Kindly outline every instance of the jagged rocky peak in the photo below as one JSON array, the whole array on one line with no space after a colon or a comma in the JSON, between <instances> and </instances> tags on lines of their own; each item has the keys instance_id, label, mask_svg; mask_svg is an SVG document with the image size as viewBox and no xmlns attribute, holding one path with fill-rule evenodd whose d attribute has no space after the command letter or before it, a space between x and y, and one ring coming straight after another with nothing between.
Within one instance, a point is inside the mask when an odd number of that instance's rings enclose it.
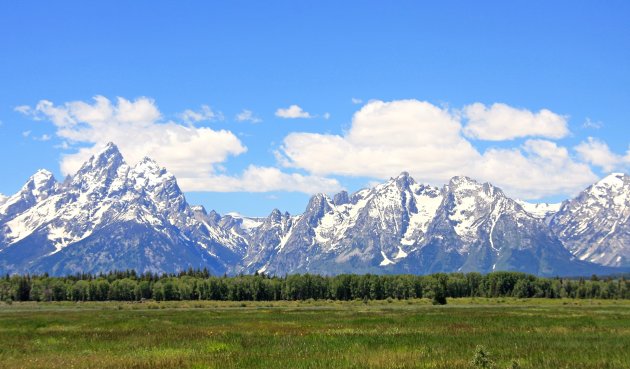
<instances>
[{"instance_id":1,"label":"jagged rocky peak","mask_svg":"<svg viewBox=\"0 0 630 369\"><path fill-rule=\"evenodd\" d=\"M161 167L156 161L149 157L145 157L134 166L133 170L135 173L152 174L158 176L168 173L165 168Z\"/></svg>"},{"instance_id":2,"label":"jagged rocky peak","mask_svg":"<svg viewBox=\"0 0 630 369\"><path fill-rule=\"evenodd\" d=\"M223 217L218 213L214 210L207 212L203 206L192 206L191 209L192 213L196 219L200 220L207 223L211 226L218 226L221 221Z\"/></svg>"},{"instance_id":3,"label":"jagged rocky peak","mask_svg":"<svg viewBox=\"0 0 630 369\"><path fill-rule=\"evenodd\" d=\"M52 173L44 169L40 169L32 176L29 179L23 187L21 192L25 193L26 192L30 193L39 201L40 201L49 196L54 190L55 186L57 182Z\"/></svg>"},{"instance_id":4,"label":"jagged rocky peak","mask_svg":"<svg viewBox=\"0 0 630 369\"><path fill-rule=\"evenodd\" d=\"M195 206L191 206L191 210L195 213L197 213L207 216L208 214L204 206L202 205L193 205ZM213 209L212 213L213 212L216 214Z\"/></svg>"},{"instance_id":5,"label":"jagged rocky peak","mask_svg":"<svg viewBox=\"0 0 630 369\"><path fill-rule=\"evenodd\" d=\"M116 179L125 175L129 168L124 159L117 146L109 142L103 150L86 161L73 177L71 182L71 186L85 192L95 192L109 188ZM123 185L123 183L118 183L118 187Z\"/></svg>"},{"instance_id":6,"label":"jagged rocky peak","mask_svg":"<svg viewBox=\"0 0 630 369\"><path fill-rule=\"evenodd\" d=\"M148 182L145 184L152 185L161 182L176 183L176 179L174 175L165 168L161 166L153 159L149 157L145 157L133 167L132 171L132 175L136 177L145 178Z\"/></svg>"},{"instance_id":7,"label":"jagged rocky peak","mask_svg":"<svg viewBox=\"0 0 630 369\"><path fill-rule=\"evenodd\" d=\"M623 173L612 173L590 187L585 191L591 195L601 199L607 199L616 205L621 205L626 203L630 198L630 176Z\"/></svg>"},{"instance_id":8,"label":"jagged rocky peak","mask_svg":"<svg viewBox=\"0 0 630 369\"><path fill-rule=\"evenodd\" d=\"M274 209L273 209L269 216L266 219L266 221L273 223L278 223L282 221L282 218L283 216L280 210L276 208Z\"/></svg>"},{"instance_id":9,"label":"jagged rocky peak","mask_svg":"<svg viewBox=\"0 0 630 369\"><path fill-rule=\"evenodd\" d=\"M493 198L497 196L501 197L505 197L503 191L499 188L487 182L481 183L467 176L454 176L446 186L446 189L459 195L467 196L473 194L481 196L486 196L490 198Z\"/></svg>"},{"instance_id":10,"label":"jagged rocky peak","mask_svg":"<svg viewBox=\"0 0 630 369\"><path fill-rule=\"evenodd\" d=\"M612 188L621 188L630 183L630 176L624 173L618 172L616 173L612 173L607 176L595 184L596 187L602 186Z\"/></svg>"},{"instance_id":11,"label":"jagged rocky peak","mask_svg":"<svg viewBox=\"0 0 630 369\"><path fill-rule=\"evenodd\" d=\"M175 200L181 202L183 201L183 194L177 183L175 176L164 168L151 158L146 157L135 165L129 173L129 180L137 190L141 190L151 192L157 197L165 201ZM178 205L183 207L183 204Z\"/></svg>"},{"instance_id":12,"label":"jagged rocky peak","mask_svg":"<svg viewBox=\"0 0 630 369\"><path fill-rule=\"evenodd\" d=\"M466 176L453 176L449 181L447 185L450 189L467 190L477 190L483 185L471 178Z\"/></svg>"},{"instance_id":13,"label":"jagged rocky peak","mask_svg":"<svg viewBox=\"0 0 630 369\"><path fill-rule=\"evenodd\" d=\"M415 182L408 172L404 171L401 174L395 178L390 179L393 180L396 184L399 189L404 191L406 189L410 188L411 186L415 184Z\"/></svg>"},{"instance_id":14,"label":"jagged rocky peak","mask_svg":"<svg viewBox=\"0 0 630 369\"><path fill-rule=\"evenodd\" d=\"M319 193L313 196L310 199L306 209L306 213L321 212L328 212L331 208L331 199L327 195Z\"/></svg>"},{"instance_id":15,"label":"jagged rocky peak","mask_svg":"<svg viewBox=\"0 0 630 369\"><path fill-rule=\"evenodd\" d=\"M333 202L336 206L343 205L350 203L350 198L348 192L344 190L342 190L342 191L334 195Z\"/></svg>"},{"instance_id":16,"label":"jagged rocky peak","mask_svg":"<svg viewBox=\"0 0 630 369\"><path fill-rule=\"evenodd\" d=\"M121 165L125 163L124 159L117 146L111 142L106 145L104 149L98 153L92 156L88 161L84 163L80 170L77 172L80 174L91 171L96 170L103 168L110 168L117 169Z\"/></svg>"},{"instance_id":17,"label":"jagged rocky peak","mask_svg":"<svg viewBox=\"0 0 630 369\"><path fill-rule=\"evenodd\" d=\"M565 210L578 208L582 208L591 212L608 212L613 211L617 212L624 211L630 200L630 176L623 173L612 173L586 189L576 198L565 203L561 210Z\"/></svg>"},{"instance_id":18,"label":"jagged rocky peak","mask_svg":"<svg viewBox=\"0 0 630 369\"><path fill-rule=\"evenodd\" d=\"M317 194L312 196L303 215L311 227L316 227L318 224L320 219L327 213L332 210L332 206L335 204L331 204L331 199L327 195L323 194Z\"/></svg>"},{"instance_id":19,"label":"jagged rocky peak","mask_svg":"<svg viewBox=\"0 0 630 369\"><path fill-rule=\"evenodd\" d=\"M57 191L58 184L52 173L43 169L38 171L28 179L18 193L0 200L0 217L11 217L28 209L38 203L53 195Z\"/></svg>"}]
</instances>

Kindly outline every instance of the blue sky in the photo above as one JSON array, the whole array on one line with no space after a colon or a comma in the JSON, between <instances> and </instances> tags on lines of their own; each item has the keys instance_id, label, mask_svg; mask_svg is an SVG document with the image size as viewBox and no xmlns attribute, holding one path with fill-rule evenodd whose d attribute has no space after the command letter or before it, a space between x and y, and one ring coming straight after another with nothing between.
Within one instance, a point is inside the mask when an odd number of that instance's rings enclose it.
<instances>
[{"instance_id":1,"label":"blue sky","mask_svg":"<svg viewBox=\"0 0 630 369\"><path fill-rule=\"evenodd\" d=\"M433 4L411 1L380 2L296 1L169 2L151 1L85 3L77 1L47 2L22 1L0 3L0 180L0 194L13 194L39 167L51 169L59 180L76 169L79 162L112 139L131 163L147 154L176 174L190 201L222 212L235 211L252 215L266 215L275 207L295 213L302 211L311 192L334 192L342 188L353 191L407 170L419 181L440 185L457 173L497 184L514 197L553 201L566 198L611 171L628 171L630 87L630 4L625 1L593 1L437 2Z\"/></svg>"}]
</instances>

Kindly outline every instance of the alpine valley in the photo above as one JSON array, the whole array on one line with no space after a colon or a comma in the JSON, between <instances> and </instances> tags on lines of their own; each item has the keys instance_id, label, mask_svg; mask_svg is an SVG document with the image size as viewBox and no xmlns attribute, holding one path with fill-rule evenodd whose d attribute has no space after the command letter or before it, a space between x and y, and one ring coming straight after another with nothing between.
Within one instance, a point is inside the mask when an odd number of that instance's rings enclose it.
<instances>
[{"instance_id":1,"label":"alpine valley","mask_svg":"<svg viewBox=\"0 0 630 369\"><path fill-rule=\"evenodd\" d=\"M49 171L40 170L29 179L19 192L9 197L0 196L0 273L47 273L55 275L130 269L140 272L174 272L190 268L206 268L213 274L230 274L264 272L269 274L304 273L334 274L347 273L406 273L520 271L543 276L573 276L622 272L630 270L630 175L612 174L586 189L575 198L559 204L532 204L508 198L498 187L465 177L454 177L441 188L418 183L405 172L379 185L350 194L344 191L332 197L322 194L312 196L303 214L293 215L275 210L266 218L249 218L235 214L221 215L187 203L175 177L148 157L133 166L128 165L115 145L109 144L104 151L88 160L75 175L59 183Z\"/></svg>"}]
</instances>

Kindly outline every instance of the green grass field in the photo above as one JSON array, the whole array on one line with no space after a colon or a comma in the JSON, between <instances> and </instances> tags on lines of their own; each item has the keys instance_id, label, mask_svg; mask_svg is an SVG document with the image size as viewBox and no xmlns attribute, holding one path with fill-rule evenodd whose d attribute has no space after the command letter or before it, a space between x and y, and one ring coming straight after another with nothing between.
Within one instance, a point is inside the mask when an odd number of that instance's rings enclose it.
<instances>
[{"instance_id":1,"label":"green grass field","mask_svg":"<svg viewBox=\"0 0 630 369\"><path fill-rule=\"evenodd\" d=\"M447 306L431 306L428 300L351 302L312 301L296 302L251 302L243 303L206 301L125 303L26 303L0 304L0 367L5 368L450 368L472 368L470 363L477 345L484 345L498 368L509 368L514 360L523 368L616 368L630 368L630 301L592 300L450 299Z\"/></svg>"}]
</instances>

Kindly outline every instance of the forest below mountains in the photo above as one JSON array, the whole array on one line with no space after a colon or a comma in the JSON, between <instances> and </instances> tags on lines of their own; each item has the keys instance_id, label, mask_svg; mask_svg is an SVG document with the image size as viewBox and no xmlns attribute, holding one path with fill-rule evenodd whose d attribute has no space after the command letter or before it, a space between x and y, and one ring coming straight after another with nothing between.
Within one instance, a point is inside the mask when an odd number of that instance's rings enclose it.
<instances>
[{"instance_id":1,"label":"forest below mountains","mask_svg":"<svg viewBox=\"0 0 630 369\"><path fill-rule=\"evenodd\" d=\"M63 277L51 277L47 275L8 275L0 279L0 300L9 303L16 301L137 301L152 299L157 301L176 300L266 301L319 299L342 300L369 300L431 298L437 304L446 303L446 298L472 297L573 298L630 299L630 280L625 276L600 278L594 275L590 279L544 278L518 272L468 273L441 273L423 276L411 275L358 275L348 274L333 276L298 274L279 277L262 274L214 277L206 270L190 270L177 274L139 274L132 270L113 272L106 274L80 274Z\"/></svg>"}]
</instances>

